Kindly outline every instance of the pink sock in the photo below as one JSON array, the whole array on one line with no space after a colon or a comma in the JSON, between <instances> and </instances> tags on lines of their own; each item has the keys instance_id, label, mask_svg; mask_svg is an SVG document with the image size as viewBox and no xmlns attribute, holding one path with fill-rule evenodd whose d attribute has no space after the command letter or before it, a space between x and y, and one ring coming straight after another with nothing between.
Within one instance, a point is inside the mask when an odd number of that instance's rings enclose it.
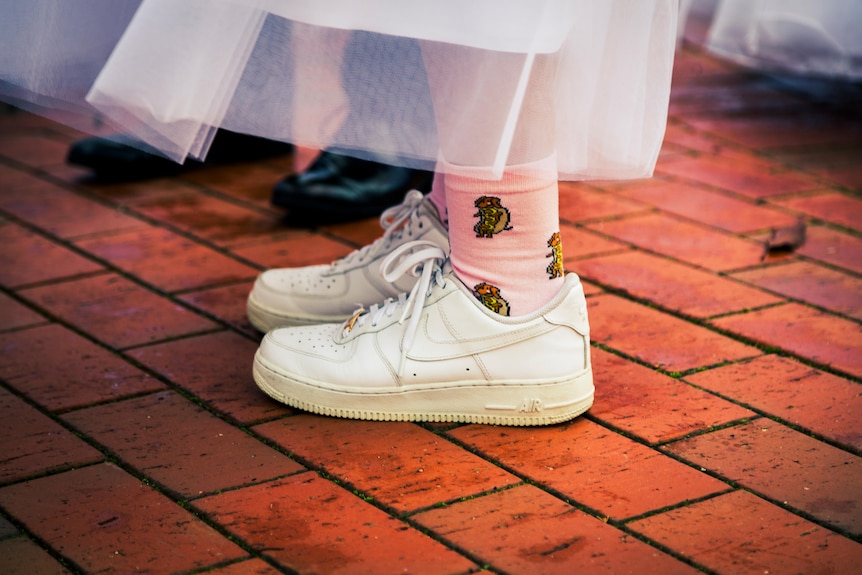
<instances>
[{"instance_id":1,"label":"pink sock","mask_svg":"<svg viewBox=\"0 0 862 575\"><path fill-rule=\"evenodd\" d=\"M445 187L448 211L452 266L455 273L487 307L503 315L518 316L528 314L542 307L556 295L563 283L562 250L559 231L558 184L556 177L556 159L551 157L541 161L506 167L502 179L493 180L486 170L446 165Z\"/></svg>"}]
</instances>

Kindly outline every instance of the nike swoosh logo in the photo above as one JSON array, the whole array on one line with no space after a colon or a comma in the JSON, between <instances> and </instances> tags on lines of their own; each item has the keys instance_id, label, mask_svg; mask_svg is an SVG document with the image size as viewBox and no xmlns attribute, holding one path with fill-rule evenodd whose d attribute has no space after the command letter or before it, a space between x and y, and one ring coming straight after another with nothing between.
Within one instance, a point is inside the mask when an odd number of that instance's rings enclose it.
<instances>
[{"instance_id":1,"label":"nike swoosh logo","mask_svg":"<svg viewBox=\"0 0 862 575\"><path fill-rule=\"evenodd\" d=\"M520 342L540 335L559 327L542 321L535 321L524 327L517 329L475 338L442 340L433 338L428 327L429 316L425 315L422 319L411 349L407 354L408 359L419 361L431 361L446 358L463 357L493 350Z\"/></svg>"}]
</instances>

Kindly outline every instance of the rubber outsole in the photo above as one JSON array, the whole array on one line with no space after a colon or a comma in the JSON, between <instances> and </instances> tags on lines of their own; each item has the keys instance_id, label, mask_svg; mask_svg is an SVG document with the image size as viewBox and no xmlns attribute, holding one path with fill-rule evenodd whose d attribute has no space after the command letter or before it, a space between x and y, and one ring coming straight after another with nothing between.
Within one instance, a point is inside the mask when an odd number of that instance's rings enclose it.
<instances>
[{"instance_id":1,"label":"rubber outsole","mask_svg":"<svg viewBox=\"0 0 862 575\"><path fill-rule=\"evenodd\" d=\"M254 359L253 377L259 388L275 400L303 411L334 417L378 421L396 421L469 423L514 426L533 426L550 425L570 420L587 411L593 403L594 389L591 368L565 381L546 383L456 384L445 386L433 386L368 390L352 390L302 381L283 372L258 355Z\"/></svg>"}]
</instances>

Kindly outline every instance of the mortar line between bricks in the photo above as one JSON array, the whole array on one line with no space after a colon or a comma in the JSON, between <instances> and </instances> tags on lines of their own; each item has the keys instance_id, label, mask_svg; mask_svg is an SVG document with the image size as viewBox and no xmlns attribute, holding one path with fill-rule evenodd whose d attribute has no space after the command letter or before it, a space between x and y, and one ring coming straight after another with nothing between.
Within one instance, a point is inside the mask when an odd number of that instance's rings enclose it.
<instances>
[{"instance_id":1,"label":"mortar line between bricks","mask_svg":"<svg viewBox=\"0 0 862 575\"><path fill-rule=\"evenodd\" d=\"M660 448L670 444L709 434L718 431L739 426L759 419L763 416L759 415L753 417L745 417L704 429L695 430L679 437L662 441L652 442L644 438L638 436L627 430L620 428L596 415L587 412L582 416L590 421L616 434L624 437L651 449L651 450L663 453ZM698 466L690 465L700 470Z\"/></svg>"},{"instance_id":2,"label":"mortar line between bricks","mask_svg":"<svg viewBox=\"0 0 862 575\"><path fill-rule=\"evenodd\" d=\"M59 321L57 323L105 350L157 381L165 384L166 388L139 392L111 398L73 407L53 411L45 407L17 389L4 379L0 377L0 382L13 394L39 407L40 411L54 419L62 415L98 406L108 405L170 391L177 393L200 408L215 416L234 427L241 427L243 423L216 409L192 391L187 389L146 365L133 356L127 355L125 351L109 347L85 332L80 332L74 327ZM54 323L46 323L21 329L30 329L54 325ZM147 345L159 345L165 341L153 342ZM220 333L225 330L220 330L213 333ZM0 285L0 292L4 289Z\"/></svg>"},{"instance_id":3,"label":"mortar line between bricks","mask_svg":"<svg viewBox=\"0 0 862 575\"><path fill-rule=\"evenodd\" d=\"M494 574L505 575L510 572L496 567L492 559L485 559L477 556L460 545L449 541L446 537L418 523L414 517L424 512L430 511L439 508L435 505L414 510L402 516L402 520L416 529L443 544L481 566L483 571L491 569ZM529 481L523 481L514 484L487 490L463 498L453 499L450 503L442 502L444 507L450 507L468 501L528 485L532 485L561 500L571 507L573 511L586 512L559 495Z\"/></svg>"},{"instance_id":4,"label":"mortar line between bricks","mask_svg":"<svg viewBox=\"0 0 862 575\"><path fill-rule=\"evenodd\" d=\"M811 177L815 180L824 182L825 187L834 188L837 184L815 173L809 173L795 164L790 164L780 157L782 151L798 151L845 150L854 150L858 148L852 143L824 144L781 146L756 147L740 143L733 139L710 130L701 128L679 115L668 117L668 124L686 128L690 133L698 135L725 149L764 160L768 160L776 163L790 172L799 172ZM725 119L734 117L721 113L713 115L703 114L704 118L713 117L719 119ZM716 155L694 149L689 150L697 157L708 155ZM743 119L747 116L743 115L738 118Z\"/></svg>"},{"instance_id":5,"label":"mortar line between bricks","mask_svg":"<svg viewBox=\"0 0 862 575\"><path fill-rule=\"evenodd\" d=\"M798 191L772 194L767 197L757 197L728 188L705 182L689 177L665 172L661 166L657 168L658 173L654 177L673 183L682 184L731 197L755 205L769 205L776 208L782 208L772 201L808 195L818 195L828 191L833 191L848 195L855 196L853 191L816 173L811 173L801 170L797 167L789 167L778 157L767 155L757 155L753 150L733 148L729 145L719 144L723 148L728 148L735 152L778 165L783 170L778 174L782 175L795 174L802 175L816 183L816 187ZM691 150L687 157L693 159L716 156L717 155L697 150ZM705 132L696 132L702 136Z\"/></svg>"},{"instance_id":6,"label":"mortar line between bricks","mask_svg":"<svg viewBox=\"0 0 862 575\"><path fill-rule=\"evenodd\" d=\"M712 325L712 322L719 319L763 311L783 306L790 302L787 300L783 299L778 301L735 311L720 313L704 318L703 321L708 322Z\"/></svg>"},{"instance_id":7,"label":"mortar line between bricks","mask_svg":"<svg viewBox=\"0 0 862 575\"><path fill-rule=\"evenodd\" d=\"M625 518L626 519L617 520L615 524L622 526L627 526L631 523L672 511L683 508L714 499L742 490L740 487L728 486L727 490L719 491L691 499L661 508L650 510L643 513Z\"/></svg>"},{"instance_id":8,"label":"mortar line between bricks","mask_svg":"<svg viewBox=\"0 0 862 575\"><path fill-rule=\"evenodd\" d=\"M785 294L781 294L764 287L735 278L735 275L749 271L754 271L768 269L774 267L787 266L802 262L811 263L840 273L855 279L862 278L862 273L851 270L810 257L805 256L794 252L791 257L771 262L761 260L758 264L723 270L721 276L729 279L733 279L749 287L753 287L764 292L776 294L784 298L802 303L806 303L813 307L819 307L812 303L808 303L803 300L799 300ZM861 321L849 316L841 316L854 321ZM838 312L832 311L833 315Z\"/></svg>"},{"instance_id":9,"label":"mortar line between bricks","mask_svg":"<svg viewBox=\"0 0 862 575\"><path fill-rule=\"evenodd\" d=\"M84 186L63 180L43 170L37 170L33 175L66 189L70 189L79 196L88 199L130 215L145 222L160 228L168 230L180 236L211 249L238 262L263 272L266 267L245 258L235 253L231 247L224 247L214 242L168 222L163 221L143 213L133 205L115 203L89 190ZM282 219L271 211L260 207L253 203L245 202L235 197L194 182L183 180L183 183L205 196L221 200L240 208L249 209L276 222ZM317 228L311 228L310 232L317 233L352 248L360 247L351 242L347 241L336 235ZM272 240L260 242L260 244L272 243ZM247 245L258 245L257 241Z\"/></svg>"},{"instance_id":10,"label":"mortar line between bricks","mask_svg":"<svg viewBox=\"0 0 862 575\"><path fill-rule=\"evenodd\" d=\"M566 495L555 489L537 481L492 457L487 455L465 443L444 433L444 438L457 446L506 471L521 480L523 485L530 485L558 499L575 510L590 516L597 520L607 523L616 529L643 542L648 545L665 553L676 559L707 573L715 573L680 553L628 528L621 520L615 520L593 508ZM674 508L684 506L689 500L677 503ZM640 441L638 441L647 447L651 446ZM494 492L490 491L482 495L487 495ZM659 452L662 456L665 453Z\"/></svg>"},{"instance_id":11,"label":"mortar line between bricks","mask_svg":"<svg viewBox=\"0 0 862 575\"><path fill-rule=\"evenodd\" d=\"M769 344L764 343L748 337L717 326L712 326L715 332L735 340L763 351L765 355L776 355L793 359L803 364L840 377L856 383L862 383L862 377L834 368L831 365L819 363L809 358L797 355L791 351ZM837 316L834 314L828 314L843 319L847 319L842 316Z\"/></svg>"},{"instance_id":12,"label":"mortar line between bricks","mask_svg":"<svg viewBox=\"0 0 862 575\"><path fill-rule=\"evenodd\" d=\"M627 526L623 525L614 526L625 534L650 546L655 549L672 557L683 563L688 565L707 575L722 575L720 572L710 569L704 565L696 562L691 558L667 545L661 543L650 538L645 535L631 529Z\"/></svg>"},{"instance_id":13,"label":"mortar line between bricks","mask_svg":"<svg viewBox=\"0 0 862 575\"><path fill-rule=\"evenodd\" d=\"M263 555L256 550L253 545L233 534L217 522L210 520L208 515L197 509L190 509L190 500L140 470L109 448L91 437L63 419L57 417L37 403L22 395L14 389L8 389L11 393L44 415L48 417L67 431L100 453L103 460L80 465L71 465L58 469L33 475L0 485L0 488L36 480L44 477L55 476L76 470L110 463L170 501L212 529L226 539L233 542L252 557L264 559ZM269 480L245 484L236 488L262 484L308 471L298 471L294 473L288 474ZM3 509L3 514L8 517L14 517L7 510ZM209 493L201 497L214 495L216 493ZM7 387L7 383L2 381L3 388Z\"/></svg>"},{"instance_id":14,"label":"mortar line between bricks","mask_svg":"<svg viewBox=\"0 0 862 575\"><path fill-rule=\"evenodd\" d=\"M676 454L665 449L670 442L656 449L662 454L727 484L735 490L740 490L748 492L769 503L793 515L797 516L832 532L862 544L862 533L854 534L842 527L828 523L824 520L818 518L804 510L792 506L787 503L768 496L755 488L741 481L730 479L713 470L698 465Z\"/></svg>"},{"instance_id":15,"label":"mortar line between bricks","mask_svg":"<svg viewBox=\"0 0 862 575\"><path fill-rule=\"evenodd\" d=\"M210 329L203 329L193 332L184 333L170 336L156 341L139 343L117 348L117 351L124 353L131 351L142 349L158 345L173 343L208 335L211 335L233 331L228 328L230 327L221 326Z\"/></svg>"},{"instance_id":16,"label":"mortar line between bricks","mask_svg":"<svg viewBox=\"0 0 862 575\"><path fill-rule=\"evenodd\" d=\"M451 507L457 504L508 491L516 488L525 486L531 484L525 481L519 481L519 482L483 490L469 495L438 502L433 504L403 512L401 516L405 519L409 519L413 520L417 515L443 508Z\"/></svg>"},{"instance_id":17,"label":"mortar line between bricks","mask_svg":"<svg viewBox=\"0 0 862 575\"><path fill-rule=\"evenodd\" d=\"M114 203L97 194L91 192L81 185L63 180L43 170L35 169L14 161L8 162L11 167L27 172L32 176L45 181L60 188L65 192L73 194L80 198L92 201L104 207L132 217L152 226L170 231L183 238L213 250L242 264L262 271L265 267L246 259L236 254L227 248L167 222L162 221L142 213L133 206L124 204ZM70 240L61 239L27 221L28 226L63 242L70 242ZM20 222L24 221L11 214L8 214ZM5 210L0 210L0 213L6 214ZM118 233L124 231L119 229Z\"/></svg>"},{"instance_id":18,"label":"mortar line between bricks","mask_svg":"<svg viewBox=\"0 0 862 575\"><path fill-rule=\"evenodd\" d=\"M11 334L24 331L35 328L48 326L52 324L50 320L43 317L44 321L40 321L28 324L0 329L0 334ZM16 301L16 303L22 303Z\"/></svg>"},{"instance_id":19,"label":"mortar line between bricks","mask_svg":"<svg viewBox=\"0 0 862 575\"><path fill-rule=\"evenodd\" d=\"M2 512L2 517L11 523L18 530L18 534L8 539L19 537L29 539L61 565L70 571L72 575L86 575L86 571L70 558L65 556L53 547L45 540L27 528L25 524L20 521L0 505L0 512Z\"/></svg>"},{"instance_id":20,"label":"mortar line between bricks","mask_svg":"<svg viewBox=\"0 0 862 575\"><path fill-rule=\"evenodd\" d=\"M159 295L170 298L172 294L144 281L131 272L122 269L111 262L78 246L74 240L61 237L0 207L0 214L6 219L51 242L59 245L83 257L133 281L137 284ZM230 252L215 245L209 245L196 236L186 234L166 226L161 222L155 220L148 222L156 227L174 232L193 242L204 246L251 267L262 268L258 264L243 261ZM67 277L54 280L45 280L44 284L67 282ZM110 233L106 237L134 231L131 228ZM120 206L108 205L106 207L128 214ZM202 290L211 287L206 285L196 288Z\"/></svg>"},{"instance_id":21,"label":"mortar line between bricks","mask_svg":"<svg viewBox=\"0 0 862 575\"><path fill-rule=\"evenodd\" d=\"M88 272L78 273L71 275L28 283L11 286L0 286L1 289L18 292L46 287L55 286L67 282L96 278L102 276L110 274L110 270L101 269Z\"/></svg>"},{"instance_id":22,"label":"mortar line between bricks","mask_svg":"<svg viewBox=\"0 0 862 575\"><path fill-rule=\"evenodd\" d=\"M211 330L205 330L179 336L173 336L165 339L123 348L113 347L73 324L55 315L38 305L22 297L14 291L0 285L0 292L41 315L46 318L46 322L40 323L2 332L7 333L56 325L64 328L126 362L150 376L174 389L184 389L127 353L129 351L210 334L227 332L229 330L249 338L250 336L229 326ZM129 396L114 398L119 401ZM198 403L203 399L197 398ZM113 401L108 399L107 404Z\"/></svg>"},{"instance_id":23,"label":"mortar line between bricks","mask_svg":"<svg viewBox=\"0 0 862 575\"><path fill-rule=\"evenodd\" d=\"M737 481L725 477L714 471L696 464L672 452L667 451L666 447L671 444L725 429L736 427L762 419L773 420L771 418L761 415L755 417L743 418L714 427L707 430L699 430L671 440L652 444L642 439L612 425L587 412L582 416L614 433L625 436L630 439L700 472L705 473L726 484L735 490L743 489L752 493L765 500L778 506L787 511L848 538L862 542L862 534L854 535L836 526L828 524L804 511L772 499ZM684 502L673 507L683 506ZM512 474L518 475L513 470ZM849 452L848 455L856 455ZM841 450L847 452L846 448Z\"/></svg>"},{"instance_id":24,"label":"mortar line between bricks","mask_svg":"<svg viewBox=\"0 0 862 575\"><path fill-rule=\"evenodd\" d=\"M792 302L853 323L862 324L860 321L838 314L833 311L823 310L806 302L790 300L768 304L745 310L723 314L704 319L691 316L680 311L671 309L650 300L633 296L625 291L594 280L589 277L583 278L600 288L605 292L588 296L586 301L607 294L614 295L673 317L757 349L766 354L774 354L795 359L805 364L852 381L861 381L862 377L841 371L826 364L822 364L795 354L791 351L747 337L716 325L712 322L715 318L742 315L765 309L782 306ZM624 354L608 347L607 351L613 351L622 357L639 363L657 371L662 371L661 369ZM605 345L593 340L592 345ZM714 367L721 365L717 363Z\"/></svg>"},{"instance_id":25,"label":"mortar line between bricks","mask_svg":"<svg viewBox=\"0 0 862 575\"><path fill-rule=\"evenodd\" d=\"M203 575L214 572L229 567L247 562L256 559L260 560L272 567L276 571L288 575L302 575L301 573L279 563L274 559L267 555L260 557L255 557L251 556L229 560L214 564L182 572L175 575Z\"/></svg>"},{"instance_id":26,"label":"mortar line between bricks","mask_svg":"<svg viewBox=\"0 0 862 575\"><path fill-rule=\"evenodd\" d=\"M821 434L800 424L793 423L779 416L770 413L762 409L739 400L734 399L719 392L713 391L688 381L684 381L690 386L757 413L761 417L803 434L820 442L828 444L835 448L853 455L862 457L862 449L849 445L843 444L835 440ZM681 438L658 442L654 445L658 448L663 447L680 440L700 435L699 431ZM721 428L711 428L708 432L714 431ZM747 418L752 422L758 418Z\"/></svg>"},{"instance_id":27,"label":"mortar line between bricks","mask_svg":"<svg viewBox=\"0 0 862 575\"><path fill-rule=\"evenodd\" d=\"M303 466L306 470L291 475L307 472L314 473L322 479L331 483L350 495L357 498L362 502L375 508L392 518L427 536L447 548L465 557L480 566L484 563L471 553L450 542L435 532L420 525L410 518L409 513L400 512L396 509L382 503L373 497L369 498L354 484L341 478L321 465L289 451L276 442L257 433L254 429L244 428L245 432L257 440ZM234 491L247 486L235 486L229 489L222 490L221 492ZM194 506L194 502L204 496L189 500L189 505ZM495 569L495 572L502 574L506 572ZM268 480L259 483L264 484L275 480Z\"/></svg>"},{"instance_id":28,"label":"mortar line between bricks","mask_svg":"<svg viewBox=\"0 0 862 575\"><path fill-rule=\"evenodd\" d=\"M862 279L862 272L857 272L857 271L842 267L833 263L820 260L813 257L798 253L794 256L800 261L816 264L822 267L858 279Z\"/></svg>"},{"instance_id":29,"label":"mortar line between bricks","mask_svg":"<svg viewBox=\"0 0 862 575\"><path fill-rule=\"evenodd\" d=\"M727 360L704 366L700 366L679 372L669 371L657 366L651 364L635 356L632 356L622 351L597 341L591 341L591 346L646 368L652 371L676 380L688 375L719 368L728 365L732 365L739 362L748 361L768 354L763 354L742 358L735 360Z\"/></svg>"},{"instance_id":30,"label":"mortar line between bricks","mask_svg":"<svg viewBox=\"0 0 862 575\"><path fill-rule=\"evenodd\" d=\"M176 296L183 294L167 292L143 280L136 275L120 268L108 261L82 249L72 242L55 236L36 226L0 209L0 215L7 216L10 220L51 241L64 247L89 260L102 266L106 269L86 274L82 274L40 282L40 285L58 285L88 277L96 277L101 274L112 273L129 281L137 286L190 312L204 317L246 338L256 341L254 337L212 313L196 307ZM19 296L15 299L26 302L32 309L39 309L41 314L53 317L58 322L63 323L58 317L54 316L30 301ZM0 290L7 293L16 293L32 287L13 289L0 285ZM214 288L218 286L201 286L190 291L201 291Z\"/></svg>"},{"instance_id":31,"label":"mortar line between bricks","mask_svg":"<svg viewBox=\"0 0 862 575\"><path fill-rule=\"evenodd\" d=\"M731 365L745 364L759 358L772 356L796 359L792 356L779 353L767 353L760 356L729 361L703 367L695 368L676 374L655 367L619 351L599 343L593 342L592 346L672 378L700 391L704 392L736 405L755 412L760 416L764 417L849 453L862 456L862 451L852 446L845 445L822 435L799 424L795 424L775 415L741 401L704 387L695 384L685 379L690 375ZM698 430L679 438L645 444L650 446L657 447L680 440L723 428L723 426L718 426L707 430ZM588 412L584 416L622 435L629 437L628 432L605 422ZM849 379L850 383L858 384L859 382ZM814 368L819 366L804 364ZM637 437L632 435L632 439Z\"/></svg>"}]
</instances>

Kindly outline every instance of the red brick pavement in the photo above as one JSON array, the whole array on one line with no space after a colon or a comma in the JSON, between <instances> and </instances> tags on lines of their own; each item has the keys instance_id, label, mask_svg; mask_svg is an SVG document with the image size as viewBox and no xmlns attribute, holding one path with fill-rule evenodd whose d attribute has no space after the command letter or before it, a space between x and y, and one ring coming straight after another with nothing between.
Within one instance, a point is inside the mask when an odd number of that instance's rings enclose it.
<instances>
[{"instance_id":1,"label":"red brick pavement","mask_svg":"<svg viewBox=\"0 0 862 575\"><path fill-rule=\"evenodd\" d=\"M597 401L589 414L566 424L539 429L346 421L305 414L273 402L254 387L249 367L259 337L245 320L244 299L256 274L267 267L326 263L377 237L376 220L310 229L288 228L267 201L272 184L291 169L292 157L202 170L150 182L98 185L63 160L78 132L27 114L6 109L0 121L0 573L414 573L459 574L485 570L496 573L856 573L862 563L862 125L858 87L767 78L685 48L678 56L667 138L653 180L562 184L561 211L567 268L586 279L592 327ZM806 243L794 252L764 256L763 242L773 228L793 225L800 217L808 224Z\"/></svg>"}]
</instances>

